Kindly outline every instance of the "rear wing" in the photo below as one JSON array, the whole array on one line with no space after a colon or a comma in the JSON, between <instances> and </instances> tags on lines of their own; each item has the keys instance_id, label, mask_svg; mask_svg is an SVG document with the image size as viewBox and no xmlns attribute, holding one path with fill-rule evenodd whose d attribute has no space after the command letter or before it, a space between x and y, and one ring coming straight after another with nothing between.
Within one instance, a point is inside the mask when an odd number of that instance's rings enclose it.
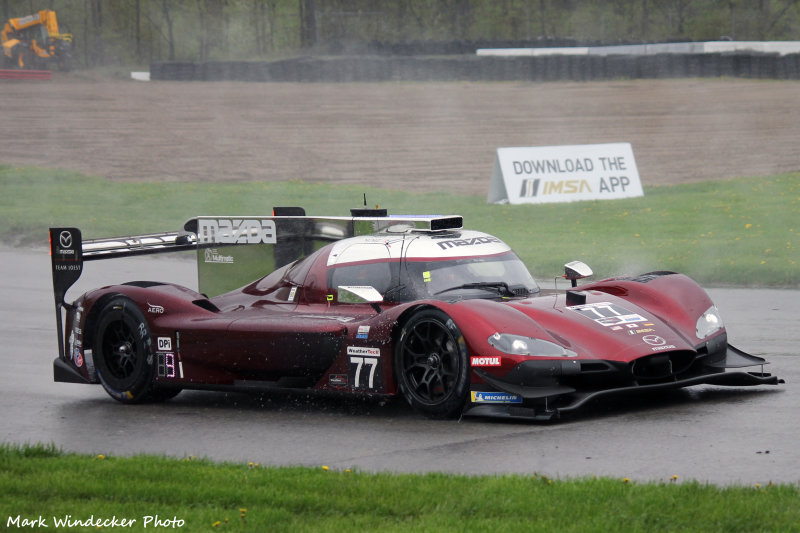
<instances>
[{"instance_id":1,"label":"rear wing","mask_svg":"<svg viewBox=\"0 0 800 533\"><path fill-rule=\"evenodd\" d=\"M84 262L89 261L193 250L197 251L198 287L200 292L212 296L233 290L259 278L334 241L354 236L371 234L394 227L395 231L441 231L462 228L462 216L387 215L385 210L354 209L350 217L324 217L306 216L303 208L283 207L273 209L273 216L200 216L189 219L179 231L85 240L77 227L50 228L50 252L55 304L59 337L59 354L64 357L62 309L71 309L65 298L67 290L81 277Z\"/></svg>"}]
</instances>

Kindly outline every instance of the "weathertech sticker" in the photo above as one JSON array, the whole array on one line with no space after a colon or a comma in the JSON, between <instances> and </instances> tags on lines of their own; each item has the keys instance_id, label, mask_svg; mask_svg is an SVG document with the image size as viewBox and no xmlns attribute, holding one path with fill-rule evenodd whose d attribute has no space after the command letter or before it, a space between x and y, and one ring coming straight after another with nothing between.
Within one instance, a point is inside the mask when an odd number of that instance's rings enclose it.
<instances>
[{"instance_id":1,"label":"weathertech sticker","mask_svg":"<svg viewBox=\"0 0 800 533\"><path fill-rule=\"evenodd\" d=\"M380 348L365 347L349 346L347 348L347 355L365 356L369 356L376 357L380 356Z\"/></svg>"},{"instance_id":2,"label":"weathertech sticker","mask_svg":"<svg viewBox=\"0 0 800 533\"><path fill-rule=\"evenodd\" d=\"M329 386L335 389L341 389L346 388L349 382L347 374L329 374Z\"/></svg>"}]
</instances>

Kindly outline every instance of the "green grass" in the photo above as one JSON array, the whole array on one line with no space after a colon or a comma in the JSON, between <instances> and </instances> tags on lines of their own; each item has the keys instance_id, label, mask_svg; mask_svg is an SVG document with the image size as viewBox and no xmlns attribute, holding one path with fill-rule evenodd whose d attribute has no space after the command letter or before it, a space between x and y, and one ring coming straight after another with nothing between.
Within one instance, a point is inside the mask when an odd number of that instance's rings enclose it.
<instances>
[{"instance_id":1,"label":"green grass","mask_svg":"<svg viewBox=\"0 0 800 533\"><path fill-rule=\"evenodd\" d=\"M563 263L579 258L592 266L598 278L616 275L633 275L652 270L674 270L688 274L705 285L769 286L799 287L797 235L800 230L800 173L663 187L646 187L644 198L542 205L488 205L484 197L446 193L413 193L364 187L287 182L269 183L189 183L117 182L72 172L26 167L0 166L0 242L15 245L46 244L49 225L73 225L82 228L85 238L125 235L141 232L175 230L187 219L198 214L267 214L274 205L303 205L310 215L345 215L360 203L364 192L369 202L389 209L393 214L414 213L462 214L466 226L497 235L514 248L538 278L551 278L561 273Z\"/></svg>"},{"instance_id":2,"label":"green grass","mask_svg":"<svg viewBox=\"0 0 800 533\"><path fill-rule=\"evenodd\" d=\"M475 531L643 532L648 531L800 531L800 489L795 485L741 486L722 488L668 478L658 483L636 483L613 478L560 480L537 475L470 476L439 474L376 474L319 468L292 467L270 468L255 465L172 459L158 456L108 457L63 453L52 446L0 446L0 520L43 517L54 531L54 517L82 520L115 517L137 520L133 527L103 529L144 530L144 516L183 520L182 531ZM97 528L78 528L73 531L89 531Z\"/></svg>"}]
</instances>

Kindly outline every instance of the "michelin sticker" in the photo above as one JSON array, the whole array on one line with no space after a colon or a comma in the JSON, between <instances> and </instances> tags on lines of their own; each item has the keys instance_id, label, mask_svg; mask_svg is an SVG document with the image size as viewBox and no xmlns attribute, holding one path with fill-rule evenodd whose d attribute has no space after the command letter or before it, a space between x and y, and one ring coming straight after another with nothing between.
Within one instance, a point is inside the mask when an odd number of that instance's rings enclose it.
<instances>
[{"instance_id":1,"label":"michelin sticker","mask_svg":"<svg viewBox=\"0 0 800 533\"><path fill-rule=\"evenodd\" d=\"M523 402L522 397L504 392L471 391L471 399L472 403L512 404L519 404Z\"/></svg>"}]
</instances>

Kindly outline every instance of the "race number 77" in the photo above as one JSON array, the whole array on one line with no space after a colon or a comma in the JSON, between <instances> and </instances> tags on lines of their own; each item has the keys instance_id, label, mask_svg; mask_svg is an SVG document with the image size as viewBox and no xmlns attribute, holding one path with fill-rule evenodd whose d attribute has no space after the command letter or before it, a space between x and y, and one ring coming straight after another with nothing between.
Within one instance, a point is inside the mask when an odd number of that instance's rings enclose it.
<instances>
[{"instance_id":1,"label":"race number 77","mask_svg":"<svg viewBox=\"0 0 800 533\"><path fill-rule=\"evenodd\" d=\"M374 388L374 376L378 363L378 358L370 357L363 357L351 356L350 359L351 364L356 364L355 377L353 387L358 389L361 385L361 378L362 370L366 371L365 367L369 367L367 382L367 388Z\"/></svg>"}]
</instances>

